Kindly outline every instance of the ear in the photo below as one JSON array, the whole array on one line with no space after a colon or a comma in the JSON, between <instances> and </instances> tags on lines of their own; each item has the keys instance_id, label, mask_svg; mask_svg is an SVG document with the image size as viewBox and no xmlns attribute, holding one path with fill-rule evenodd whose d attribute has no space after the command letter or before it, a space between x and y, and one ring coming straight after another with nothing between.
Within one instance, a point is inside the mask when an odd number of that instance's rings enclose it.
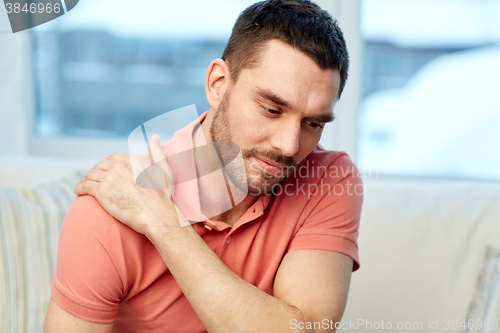
<instances>
[{"instance_id":1,"label":"ear","mask_svg":"<svg viewBox=\"0 0 500 333\"><path fill-rule=\"evenodd\" d=\"M205 82L205 88L207 99L209 104L212 109L217 110L224 94L227 90L229 86L230 82L229 73L229 68L227 64L224 60L220 59L214 59L210 64L207 70Z\"/></svg>"}]
</instances>

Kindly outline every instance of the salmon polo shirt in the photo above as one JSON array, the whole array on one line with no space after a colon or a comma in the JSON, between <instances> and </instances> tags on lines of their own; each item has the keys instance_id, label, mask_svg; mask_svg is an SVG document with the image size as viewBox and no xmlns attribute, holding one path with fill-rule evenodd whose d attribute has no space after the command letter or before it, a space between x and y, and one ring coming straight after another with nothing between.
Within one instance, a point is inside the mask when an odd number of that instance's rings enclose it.
<instances>
[{"instance_id":1,"label":"salmon polo shirt","mask_svg":"<svg viewBox=\"0 0 500 333\"><path fill-rule=\"evenodd\" d=\"M77 317L93 322L104 323L114 322L114 332L207 332L203 326L154 246L147 238L115 219L104 210L93 196L85 195L75 199L63 222L58 246L57 263L51 291L52 298L61 308ZM354 260L353 271L359 268L357 241L363 190L360 176L355 166L345 153L324 150L319 144L300 165L296 172L284 181L271 195L261 196L240 218L233 227L221 221L206 220L191 225L228 268L244 279L272 296L275 275L285 254L291 251L302 249L317 249L339 252L349 256ZM199 119L177 132L170 141L161 147L167 157L169 145L176 141L193 146L193 129L205 118L206 112ZM195 194L189 193L181 195L193 198L198 193L196 188Z\"/></svg>"}]
</instances>

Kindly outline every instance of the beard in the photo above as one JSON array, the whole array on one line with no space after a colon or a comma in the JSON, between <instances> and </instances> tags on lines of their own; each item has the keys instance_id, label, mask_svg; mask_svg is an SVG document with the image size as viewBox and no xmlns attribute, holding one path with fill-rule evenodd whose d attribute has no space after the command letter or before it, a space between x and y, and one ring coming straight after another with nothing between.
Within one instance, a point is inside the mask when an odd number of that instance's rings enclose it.
<instances>
[{"instance_id":1,"label":"beard","mask_svg":"<svg viewBox=\"0 0 500 333\"><path fill-rule=\"evenodd\" d=\"M282 155L275 151L269 151L260 149L256 147L246 148L240 147L245 168L234 168L230 163L235 154L219 148L224 146L215 144L217 152L225 168L227 175L234 185L241 191L248 191L247 193L254 196L267 195L273 193L273 186L277 186L291 174L297 166L296 162L293 158ZM231 132L229 111L230 95L231 89L228 89L222 98L219 108L214 115L210 129L211 138L213 142L228 142L236 144L233 140ZM262 158L285 166L282 171L275 175L264 172L258 165L253 157Z\"/></svg>"}]
</instances>

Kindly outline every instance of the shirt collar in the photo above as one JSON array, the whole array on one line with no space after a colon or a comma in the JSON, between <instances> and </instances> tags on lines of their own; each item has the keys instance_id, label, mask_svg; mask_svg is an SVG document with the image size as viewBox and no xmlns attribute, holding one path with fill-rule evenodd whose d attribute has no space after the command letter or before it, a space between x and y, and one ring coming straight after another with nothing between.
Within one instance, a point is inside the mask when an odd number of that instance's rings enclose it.
<instances>
[{"instance_id":1,"label":"shirt collar","mask_svg":"<svg viewBox=\"0 0 500 333\"><path fill-rule=\"evenodd\" d=\"M176 132L170 141L162 147L168 163L176 175L182 174L184 179L192 179L190 180L177 183L172 187L172 195L174 202L177 206L191 223L199 222L209 220L203 213L200 204L200 197L194 152L194 145L193 136L194 132L206 118L208 112L205 112L197 119L185 127ZM243 214L241 224L248 222L262 215L269 205L273 195L267 195L265 196L260 196L254 204ZM177 158L171 157L182 152L191 152L184 156L181 164ZM252 215L248 215L251 211Z\"/></svg>"}]
</instances>

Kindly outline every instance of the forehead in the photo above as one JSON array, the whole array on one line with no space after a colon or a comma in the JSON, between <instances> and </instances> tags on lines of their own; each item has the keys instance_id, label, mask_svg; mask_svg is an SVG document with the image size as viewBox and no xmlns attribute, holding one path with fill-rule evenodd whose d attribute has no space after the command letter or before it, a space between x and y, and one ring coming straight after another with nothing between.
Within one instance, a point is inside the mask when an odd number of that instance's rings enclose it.
<instances>
[{"instance_id":1,"label":"forehead","mask_svg":"<svg viewBox=\"0 0 500 333\"><path fill-rule=\"evenodd\" d=\"M340 83L340 75L338 70L328 69L322 69L310 58L304 53L281 41L273 39L267 42L255 67L242 70L236 83L252 90L256 88L268 89L288 102L292 108L307 114L325 113L331 111L335 102Z\"/></svg>"}]
</instances>

